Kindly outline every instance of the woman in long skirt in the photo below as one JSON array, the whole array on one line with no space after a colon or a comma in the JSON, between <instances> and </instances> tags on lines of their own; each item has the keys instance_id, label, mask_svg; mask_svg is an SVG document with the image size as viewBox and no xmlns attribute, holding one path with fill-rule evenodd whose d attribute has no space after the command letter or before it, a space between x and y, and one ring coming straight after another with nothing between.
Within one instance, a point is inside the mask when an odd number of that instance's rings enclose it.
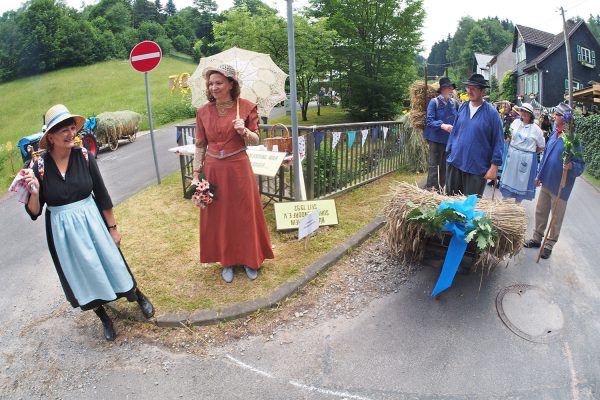
<instances>
[{"instance_id":1,"label":"woman in long skirt","mask_svg":"<svg viewBox=\"0 0 600 400\"><path fill-rule=\"evenodd\" d=\"M228 283L234 279L233 268L238 265L243 267L249 279L254 280L263 261L274 257L256 181L246 151L246 145L258 144L258 115L256 105L247 100L239 98L240 88L235 69L227 64L205 70L208 103L197 109L196 124L196 150L194 160L194 177L192 184L198 184L200 174L204 173L210 185L216 186L216 200L200 210L200 261L204 263L219 262L222 266L222 277Z\"/></svg>"},{"instance_id":2,"label":"woman in long skirt","mask_svg":"<svg viewBox=\"0 0 600 400\"><path fill-rule=\"evenodd\" d=\"M45 132L39 143L39 148L48 150L36 160L32 168L25 171L25 180L30 195L25 207L27 212L34 221L39 217L45 204L46 208L45 218L48 247L65 294L72 306L87 310L93 309L103 323L105 340L114 340L116 334L111 320L102 305L124 296L130 301L137 301L145 317L150 319L154 313L153 306L137 287L135 280L119 248L121 237L115 221L112 202L93 155L88 157L86 149L74 147L75 136L86 120L81 116L71 114L65 106L59 104L50 108L45 116Z\"/></svg>"},{"instance_id":3,"label":"woman in long skirt","mask_svg":"<svg viewBox=\"0 0 600 400\"><path fill-rule=\"evenodd\" d=\"M512 135L500 183L500 191L505 198L514 198L518 204L523 200L532 200L535 196L535 178L538 164L537 153L542 151L545 145L545 142L542 130L534 123L534 116L533 107L527 103L523 103L519 109L521 118L514 121L511 125Z\"/></svg>"}]
</instances>

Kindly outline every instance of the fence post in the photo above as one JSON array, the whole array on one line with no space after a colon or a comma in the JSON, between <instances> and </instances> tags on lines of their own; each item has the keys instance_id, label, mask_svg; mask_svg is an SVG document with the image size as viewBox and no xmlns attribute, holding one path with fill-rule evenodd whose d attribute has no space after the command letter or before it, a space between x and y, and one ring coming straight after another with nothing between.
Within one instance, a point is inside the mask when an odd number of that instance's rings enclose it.
<instances>
[{"instance_id":1,"label":"fence post","mask_svg":"<svg viewBox=\"0 0 600 400\"><path fill-rule=\"evenodd\" d=\"M307 131L305 143L306 143L306 158L307 172L305 178L305 184L306 188L307 200L311 200L314 199L314 153L315 147L314 140L314 136L311 131Z\"/></svg>"}]
</instances>

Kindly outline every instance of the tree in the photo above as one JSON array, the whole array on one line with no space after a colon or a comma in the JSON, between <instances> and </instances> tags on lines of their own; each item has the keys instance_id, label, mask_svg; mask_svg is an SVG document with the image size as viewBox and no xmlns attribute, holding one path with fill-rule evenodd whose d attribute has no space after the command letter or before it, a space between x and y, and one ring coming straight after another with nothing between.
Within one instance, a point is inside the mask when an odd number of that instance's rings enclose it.
<instances>
[{"instance_id":1,"label":"tree","mask_svg":"<svg viewBox=\"0 0 600 400\"><path fill-rule=\"evenodd\" d=\"M516 85L516 78L512 71L507 71L503 76L501 85L500 89L503 98L515 103L517 86Z\"/></svg>"},{"instance_id":2,"label":"tree","mask_svg":"<svg viewBox=\"0 0 600 400\"><path fill-rule=\"evenodd\" d=\"M234 0L234 8L240 8L245 9L250 12L251 15L260 15L277 14L277 10L267 5L261 0Z\"/></svg>"},{"instance_id":3,"label":"tree","mask_svg":"<svg viewBox=\"0 0 600 400\"><path fill-rule=\"evenodd\" d=\"M598 41L600 41L600 14L595 16L594 17L591 13L587 21L587 24L590 29Z\"/></svg>"},{"instance_id":4,"label":"tree","mask_svg":"<svg viewBox=\"0 0 600 400\"><path fill-rule=\"evenodd\" d=\"M448 61L447 60L446 56L448 49L450 39L449 35L448 38L435 43L432 47L430 52L426 60L428 64L433 64L428 66L428 74L440 76L444 75L446 65Z\"/></svg>"},{"instance_id":5,"label":"tree","mask_svg":"<svg viewBox=\"0 0 600 400\"><path fill-rule=\"evenodd\" d=\"M177 12L177 10L173 0L168 0L165 6L165 12L167 15L168 16L174 16Z\"/></svg>"},{"instance_id":6,"label":"tree","mask_svg":"<svg viewBox=\"0 0 600 400\"><path fill-rule=\"evenodd\" d=\"M334 48L335 61L342 80L342 105L349 110L353 118L360 120L378 120L394 118L399 110L399 106L408 93L409 82L414 79L414 67L421 40L421 29L425 15L422 0L312 0L313 15L320 15L328 17L328 25L331 30L335 29L341 39Z\"/></svg>"},{"instance_id":7,"label":"tree","mask_svg":"<svg viewBox=\"0 0 600 400\"><path fill-rule=\"evenodd\" d=\"M132 17L133 26L137 28L143 21L151 21L155 20L156 14L156 10L155 5L147 0L134 0L132 6Z\"/></svg>"}]
</instances>

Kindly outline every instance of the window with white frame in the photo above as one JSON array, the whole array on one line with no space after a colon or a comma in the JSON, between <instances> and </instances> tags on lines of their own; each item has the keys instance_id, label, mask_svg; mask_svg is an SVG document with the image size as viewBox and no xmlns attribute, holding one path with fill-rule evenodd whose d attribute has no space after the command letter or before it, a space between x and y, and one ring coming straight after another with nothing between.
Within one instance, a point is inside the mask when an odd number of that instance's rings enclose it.
<instances>
[{"instance_id":1,"label":"window with white frame","mask_svg":"<svg viewBox=\"0 0 600 400\"><path fill-rule=\"evenodd\" d=\"M595 61L595 51L587 48L580 45L577 45L577 60L583 65L589 67L595 67L596 62Z\"/></svg>"},{"instance_id":2,"label":"window with white frame","mask_svg":"<svg viewBox=\"0 0 600 400\"><path fill-rule=\"evenodd\" d=\"M591 56L591 50L584 47L581 47L581 55L582 61L586 62L590 64L592 59Z\"/></svg>"}]
</instances>

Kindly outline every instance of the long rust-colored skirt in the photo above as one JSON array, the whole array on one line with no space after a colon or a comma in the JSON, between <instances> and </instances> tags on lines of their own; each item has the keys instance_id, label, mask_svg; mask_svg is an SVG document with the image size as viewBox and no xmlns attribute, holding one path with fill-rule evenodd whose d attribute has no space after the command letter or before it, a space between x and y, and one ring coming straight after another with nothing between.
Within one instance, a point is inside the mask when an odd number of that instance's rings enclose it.
<instances>
[{"instance_id":1,"label":"long rust-colored skirt","mask_svg":"<svg viewBox=\"0 0 600 400\"><path fill-rule=\"evenodd\" d=\"M204 170L206 178L211 185L215 185L216 200L205 208L200 209L200 261L204 263L218 262L224 267L236 265L245 265L255 269L259 269L264 260L274 258L273 253L256 181L246 152L243 152L221 160L206 156Z\"/></svg>"}]
</instances>

